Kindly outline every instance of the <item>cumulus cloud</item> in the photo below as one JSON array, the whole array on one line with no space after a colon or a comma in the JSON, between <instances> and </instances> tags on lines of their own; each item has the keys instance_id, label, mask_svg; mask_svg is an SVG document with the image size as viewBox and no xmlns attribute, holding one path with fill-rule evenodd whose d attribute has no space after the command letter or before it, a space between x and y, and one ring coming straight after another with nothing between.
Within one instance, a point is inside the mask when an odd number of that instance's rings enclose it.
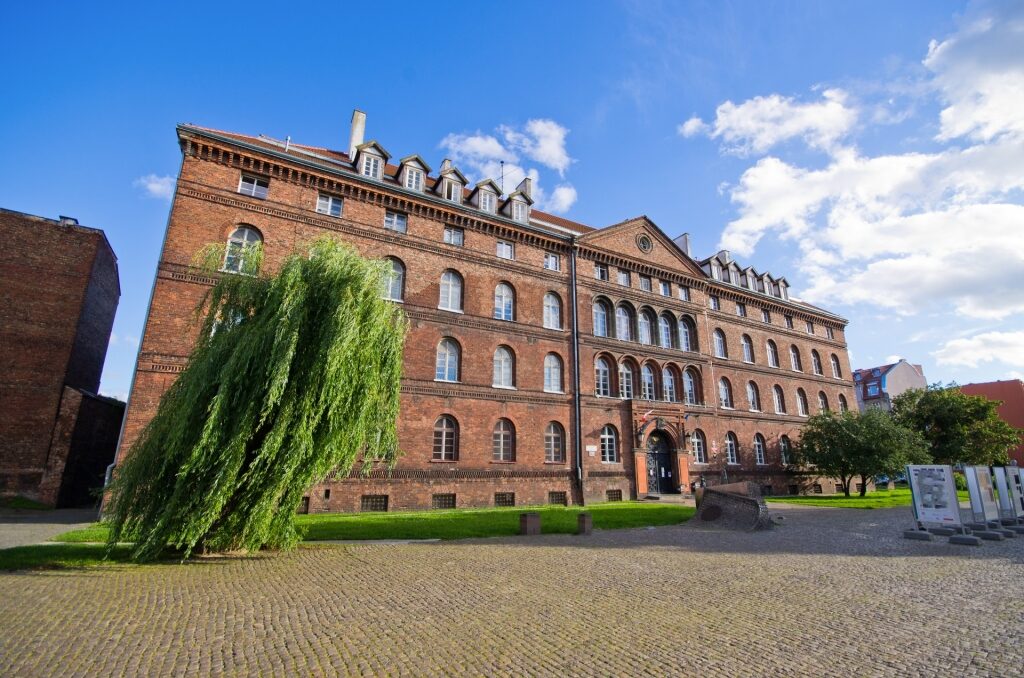
<instances>
[{"instance_id":1,"label":"cumulus cloud","mask_svg":"<svg viewBox=\"0 0 1024 678\"><path fill-rule=\"evenodd\" d=\"M132 183L135 188L141 188L146 195L150 197L166 200L170 200L173 194L175 182L174 176L160 176L153 174L149 174L138 178Z\"/></svg>"},{"instance_id":2,"label":"cumulus cloud","mask_svg":"<svg viewBox=\"0 0 1024 678\"><path fill-rule=\"evenodd\" d=\"M1016 367L1024 367L1024 331L1010 332L1000 332L996 331L978 334L967 338L956 339L946 342L940 349L932 353L939 365L962 366L976 368L980 363L999 362Z\"/></svg>"},{"instance_id":3,"label":"cumulus cloud","mask_svg":"<svg viewBox=\"0 0 1024 678\"><path fill-rule=\"evenodd\" d=\"M798 137L810 147L831 152L857 122L858 110L848 104L848 95L844 90L834 88L823 91L820 101L804 103L776 94L755 97L739 104L727 101L717 106L714 123L709 125L695 116L678 126L677 132L687 138L703 133L722 142L723 150L729 153L744 156L763 153L781 143Z\"/></svg>"},{"instance_id":4,"label":"cumulus cloud","mask_svg":"<svg viewBox=\"0 0 1024 678\"><path fill-rule=\"evenodd\" d=\"M558 172L561 177L572 162L565 147L568 129L549 119L530 119L522 132L506 125L499 128L508 144L529 158Z\"/></svg>"}]
</instances>

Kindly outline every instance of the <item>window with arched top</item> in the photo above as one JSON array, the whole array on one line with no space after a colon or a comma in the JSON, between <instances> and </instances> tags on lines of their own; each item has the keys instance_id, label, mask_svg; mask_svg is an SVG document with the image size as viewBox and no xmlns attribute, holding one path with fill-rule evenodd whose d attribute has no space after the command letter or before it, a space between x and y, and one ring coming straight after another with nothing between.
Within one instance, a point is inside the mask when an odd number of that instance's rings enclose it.
<instances>
[{"instance_id":1,"label":"window with arched top","mask_svg":"<svg viewBox=\"0 0 1024 678\"><path fill-rule=\"evenodd\" d=\"M641 369L641 397L645 400L655 400L657 396L656 379L654 370L649 364L645 364Z\"/></svg>"},{"instance_id":2,"label":"window with arched top","mask_svg":"<svg viewBox=\"0 0 1024 678\"><path fill-rule=\"evenodd\" d=\"M461 275L457 272L453 270L447 270L442 274L440 288L439 309L454 311L462 311L463 305L463 280Z\"/></svg>"},{"instance_id":3,"label":"window with arched top","mask_svg":"<svg viewBox=\"0 0 1024 678\"><path fill-rule=\"evenodd\" d=\"M796 345L791 345L790 350L791 364L792 370L797 371L802 371L802 365L801 358L799 350Z\"/></svg>"},{"instance_id":4,"label":"window with arched top","mask_svg":"<svg viewBox=\"0 0 1024 678\"><path fill-rule=\"evenodd\" d=\"M607 424L602 428L600 436L601 460L604 463L616 463L619 461L618 436L616 428L612 424Z\"/></svg>"},{"instance_id":5,"label":"window with arched top","mask_svg":"<svg viewBox=\"0 0 1024 678\"><path fill-rule=\"evenodd\" d=\"M683 388L685 403L691 405L696 405L702 403L702 395L699 375L691 368L687 368L683 373Z\"/></svg>"},{"instance_id":6,"label":"window with arched top","mask_svg":"<svg viewBox=\"0 0 1024 678\"><path fill-rule=\"evenodd\" d=\"M662 313L659 317L658 321L660 346L664 348L677 348L676 339L677 335L675 327L675 322L672 316L667 313Z\"/></svg>"},{"instance_id":7,"label":"window with arched top","mask_svg":"<svg viewBox=\"0 0 1024 678\"><path fill-rule=\"evenodd\" d=\"M560 297L553 292L545 293L543 301L543 327L550 329L562 329L561 311L562 307Z\"/></svg>"},{"instance_id":8,"label":"window with arched top","mask_svg":"<svg viewBox=\"0 0 1024 678\"><path fill-rule=\"evenodd\" d=\"M719 380L719 405L722 407L731 409L733 406L733 401L731 384L727 378L723 377Z\"/></svg>"},{"instance_id":9,"label":"window with arched top","mask_svg":"<svg viewBox=\"0 0 1024 678\"><path fill-rule=\"evenodd\" d=\"M435 420L433 435L433 459L444 461L457 461L459 452L458 437L458 425L455 419L448 415L444 415Z\"/></svg>"},{"instance_id":10,"label":"window with arched top","mask_svg":"<svg viewBox=\"0 0 1024 678\"><path fill-rule=\"evenodd\" d=\"M544 364L544 391L548 392L559 393L563 392L563 379L562 375L563 369L563 363L561 357L554 353L550 353L545 357Z\"/></svg>"},{"instance_id":11,"label":"window with arched top","mask_svg":"<svg viewBox=\"0 0 1024 678\"><path fill-rule=\"evenodd\" d=\"M634 396L634 372L632 368L626 361L619 364L619 394L621 399L632 399Z\"/></svg>"},{"instance_id":12,"label":"window with arched top","mask_svg":"<svg viewBox=\"0 0 1024 678\"><path fill-rule=\"evenodd\" d=\"M552 421L546 426L544 435L545 445L545 463L565 463L565 433L564 429L560 423Z\"/></svg>"},{"instance_id":13,"label":"window with arched top","mask_svg":"<svg viewBox=\"0 0 1024 678\"><path fill-rule=\"evenodd\" d=\"M844 413L848 411L848 404L846 399L844 395L841 394L838 396L839 412Z\"/></svg>"},{"instance_id":14,"label":"window with arched top","mask_svg":"<svg viewBox=\"0 0 1024 678\"><path fill-rule=\"evenodd\" d=\"M514 316L515 296L513 288L508 283L501 283L496 286L494 294L494 303L493 318L506 321L514 321Z\"/></svg>"},{"instance_id":15,"label":"window with arched top","mask_svg":"<svg viewBox=\"0 0 1024 678\"><path fill-rule=\"evenodd\" d=\"M715 357L724 358L728 357L726 338L724 332L720 329L716 329L713 334L713 344Z\"/></svg>"},{"instance_id":16,"label":"window with arched top","mask_svg":"<svg viewBox=\"0 0 1024 678\"><path fill-rule=\"evenodd\" d=\"M460 346L454 339L448 338L444 338L439 342L436 353L436 359L435 380L441 381L458 382L460 379Z\"/></svg>"},{"instance_id":17,"label":"window with arched top","mask_svg":"<svg viewBox=\"0 0 1024 678\"><path fill-rule=\"evenodd\" d=\"M502 388L514 388L514 355L511 349L505 346L499 346L495 351L493 358L493 373L492 386Z\"/></svg>"},{"instance_id":18,"label":"window with arched top","mask_svg":"<svg viewBox=\"0 0 1024 678\"><path fill-rule=\"evenodd\" d=\"M817 350L812 349L811 353L812 361L812 368L815 375L823 375L823 371L822 362L819 354Z\"/></svg>"},{"instance_id":19,"label":"window with arched top","mask_svg":"<svg viewBox=\"0 0 1024 678\"><path fill-rule=\"evenodd\" d=\"M662 371L663 396L665 401L672 402L678 402L677 380L675 368L665 367Z\"/></svg>"},{"instance_id":20,"label":"window with arched top","mask_svg":"<svg viewBox=\"0 0 1024 678\"><path fill-rule=\"evenodd\" d=\"M802 388L798 388L797 390L798 412L800 416L809 416L809 408L806 394Z\"/></svg>"},{"instance_id":21,"label":"window with arched top","mask_svg":"<svg viewBox=\"0 0 1024 678\"><path fill-rule=\"evenodd\" d=\"M240 225L230 234L227 243L222 271L236 273L255 273L254 267L257 262L254 258L256 249L262 242L262 238L259 232L253 227L246 225Z\"/></svg>"},{"instance_id":22,"label":"window with arched top","mask_svg":"<svg viewBox=\"0 0 1024 678\"><path fill-rule=\"evenodd\" d=\"M605 397L611 397L611 368L608 360L604 358L598 358L595 362L595 395Z\"/></svg>"},{"instance_id":23,"label":"window with arched top","mask_svg":"<svg viewBox=\"0 0 1024 678\"><path fill-rule=\"evenodd\" d=\"M842 378L842 372L840 362L838 356L832 354L830 358L833 377L836 378Z\"/></svg>"},{"instance_id":24,"label":"window with arched top","mask_svg":"<svg viewBox=\"0 0 1024 678\"><path fill-rule=\"evenodd\" d=\"M791 462L790 454L792 448L790 440L787 435L782 435L779 439L780 462L784 465L789 465Z\"/></svg>"},{"instance_id":25,"label":"window with arched top","mask_svg":"<svg viewBox=\"0 0 1024 678\"><path fill-rule=\"evenodd\" d=\"M769 367L778 368L780 367L778 350L777 346L773 340L768 340L766 343L766 350Z\"/></svg>"},{"instance_id":26,"label":"window with arched top","mask_svg":"<svg viewBox=\"0 0 1024 678\"><path fill-rule=\"evenodd\" d=\"M698 346L696 328L694 321L688 316L683 316L679 323L680 346L681 350L688 351L698 351Z\"/></svg>"},{"instance_id":27,"label":"window with arched top","mask_svg":"<svg viewBox=\"0 0 1024 678\"><path fill-rule=\"evenodd\" d=\"M818 393L819 409L822 412L827 412L830 410L827 396L823 391Z\"/></svg>"},{"instance_id":28,"label":"window with arched top","mask_svg":"<svg viewBox=\"0 0 1024 678\"><path fill-rule=\"evenodd\" d=\"M784 393L780 385L774 385L773 390L774 408L776 413L782 414L786 413L786 406Z\"/></svg>"},{"instance_id":29,"label":"window with arched top","mask_svg":"<svg viewBox=\"0 0 1024 678\"><path fill-rule=\"evenodd\" d=\"M756 383L753 381L748 381L746 388L748 402L750 411L760 411L761 409L759 390Z\"/></svg>"},{"instance_id":30,"label":"window with arched top","mask_svg":"<svg viewBox=\"0 0 1024 678\"><path fill-rule=\"evenodd\" d=\"M493 461L504 462L515 462L515 431L514 427L510 421L506 419L499 419L494 428L492 436L492 457Z\"/></svg>"},{"instance_id":31,"label":"window with arched top","mask_svg":"<svg viewBox=\"0 0 1024 678\"><path fill-rule=\"evenodd\" d=\"M726 435L725 441L726 453L726 463L732 465L739 465L739 449L738 440L735 434L730 430Z\"/></svg>"},{"instance_id":32,"label":"window with arched top","mask_svg":"<svg viewBox=\"0 0 1024 678\"><path fill-rule=\"evenodd\" d=\"M766 465L765 444L765 438L759 433L755 433L753 441L753 446L755 458L755 463L758 465Z\"/></svg>"},{"instance_id":33,"label":"window with arched top","mask_svg":"<svg viewBox=\"0 0 1024 678\"><path fill-rule=\"evenodd\" d=\"M653 345L653 319L650 311L642 310L638 316L639 336L640 343L646 345Z\"/></svg>"},{"instance_id":34,"label":"window with arched top","mask_svg":"<svg viewBox=\"0 0 1024 678\"><path fill-rule=\"evenodd\" d=\"M751 338L745 334L741 336L741 341L744 361L748 363L754 363L755 359L753 345Z\"/></svg>"},{"instance_id":35,"label":"window with arched top","mask_svg":"<svg viewBox=\"0 0 1024 678\"><path fill-rule=\"evenodd\" d=\"M401 261L395 258L389 258L390 268L386 270L384 278L382 279L383 293L383 298L394 301L402 301L404 297L405 268Z\"/></svg>"},{"instance_id":36,"label":"window with arched top","mask_svg":"<svg viewBox=\"0 0 1024 678\"><path fill-rule=\"evenodd\" d=\"M594 335L600 337L607 337L610 335L609 328L609 323L610 313L608 304L602 300L594 301L593 308L593 327Z\"/></svg>"},{"instance_id":37,"label":"window with arched top","mask_svg":"<svg viewBox=\"0 0 1024 678\"><path fill-rule=\"evenodd\" d=\"M615 330L616 338L620 340L629 341L634 340L634 315L631 309L624 305L620 305L616 308L615 315Z\"/></svg>"},{"instance_id":38,"label":"window with arched top","mask_svg":"<svg viewBox=\"0 0 1024 678\"><path fill-rule=\"evenodd\" d=\"M706 438L703 432L699 429L695 429L690 438L691 450L694 457L694 463L699 464L707 464L707 451Z\"/></svg>"}]
</instances>

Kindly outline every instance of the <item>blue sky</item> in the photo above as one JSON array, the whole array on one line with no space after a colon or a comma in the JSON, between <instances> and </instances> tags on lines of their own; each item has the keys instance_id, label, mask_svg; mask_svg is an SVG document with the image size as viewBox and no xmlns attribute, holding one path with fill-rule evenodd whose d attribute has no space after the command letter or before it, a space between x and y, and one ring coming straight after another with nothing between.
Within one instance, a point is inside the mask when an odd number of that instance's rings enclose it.
<instances>
[{"instance_id":1,"label":"blue sky","mask_svg":"<svg viewBox=\"0 0 1024 678\"><path fill-rule=\"evenodd\" d=\"M929 381L980 381L1024 375L1024 7L1020 3L918 2L638 2L481 4L401 3L319 6L307 3L168 6L7 3L0 12L6 38L0 45L0 206L46 216L68 215L106 231L119 258L122 294L101 390L122 397L127 394L168 209L167 190L180 165L173 125L184 122L338 148L347 146L349 116L356 106L368 114L367 134L397 156L419 152L436 168L446 155L475 180L504 158L514 180L526 172L537 178L545 208L597 227L645 213L672 236L689 231L700 258L726 246L739 261L788 278L796 295L850 318L848 339L854 365L868 367L901 356L924 365Z\"/></svg>"}]
</instances>

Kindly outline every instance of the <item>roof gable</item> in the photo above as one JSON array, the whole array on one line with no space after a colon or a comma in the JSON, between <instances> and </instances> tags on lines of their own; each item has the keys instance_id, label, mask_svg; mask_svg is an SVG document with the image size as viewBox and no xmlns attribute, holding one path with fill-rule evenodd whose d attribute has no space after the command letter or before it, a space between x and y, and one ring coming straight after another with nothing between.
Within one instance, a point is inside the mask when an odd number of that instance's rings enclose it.
<instances>
[{"instance_id":1,"label":"roof gable","mask_svg":"<svg viewBox=\"0 0 1024 678\"><path fill-rule=\"evenodd\" d=\"M581 244L592 245L624 257L641 259L653 265L695 276L705 277L704 273L698 264L681 249L655 224L647 216L640 216L617 224L587 233L580 238ZM652 247L648 252L641 249L642 238L645 234Z\"/></svg>"}]
</instances>

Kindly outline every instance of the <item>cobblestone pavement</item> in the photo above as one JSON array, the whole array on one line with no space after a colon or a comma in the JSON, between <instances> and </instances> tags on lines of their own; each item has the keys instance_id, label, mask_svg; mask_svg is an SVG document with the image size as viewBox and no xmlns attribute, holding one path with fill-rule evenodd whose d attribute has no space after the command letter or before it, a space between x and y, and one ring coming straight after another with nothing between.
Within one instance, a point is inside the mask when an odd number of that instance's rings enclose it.
<instances>
[{"instance_id":1,"label":"cobblestone pavement","mask_svg":"<svg viewBox=\"0 0 1024 678\"><path fill-rule=\"evenodd\" d=\"M761 533L728 532L696 525L597 533L590 537L562 535L423 544L323 546L251 558L204 559L196 563L0 575L0 675L398 675L558 675L899 676L1022 675L1024 671L1024 538L974 547L902 540L901 531L909 521L909 508L868 511L772 506L786 518L784 527Z\"/></svg>"},{"instance_id":2,"label":"cobblestone pavement","mask_svg":"<svg viewBox=\"0 0 1024 678\"><path fill-rule=\"evenodd\" d=\"M62 509L50 511L0 509L0 549L43 542L60 533L88 526L96 521L97 513L96 509Z\"/></svg>"}]
</instances>

